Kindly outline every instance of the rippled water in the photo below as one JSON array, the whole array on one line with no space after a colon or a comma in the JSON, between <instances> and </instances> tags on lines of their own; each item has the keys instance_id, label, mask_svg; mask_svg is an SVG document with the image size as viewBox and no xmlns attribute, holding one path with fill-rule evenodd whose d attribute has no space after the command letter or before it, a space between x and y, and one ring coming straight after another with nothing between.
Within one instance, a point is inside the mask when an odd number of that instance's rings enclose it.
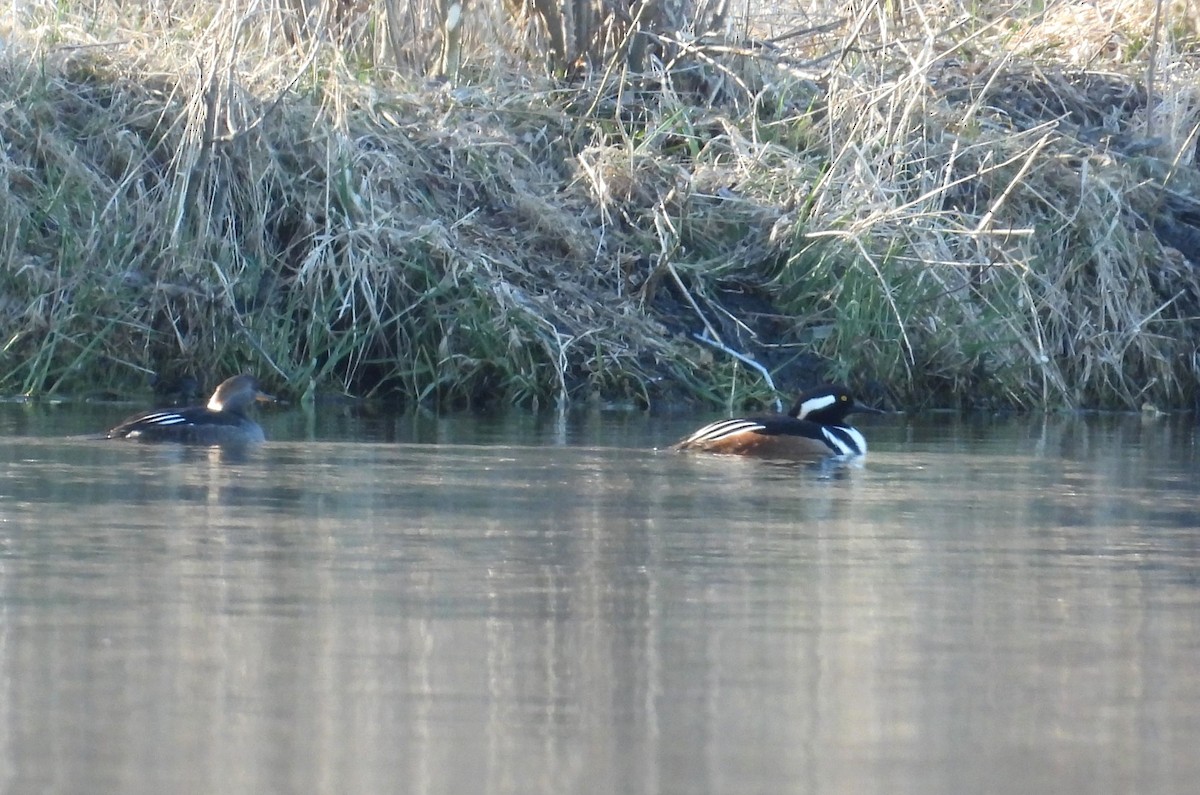
<instances>
[{"instance_id":1,"label":"rippled water","mask_svg":"<svg viewBox=\"0 0 1200 795\"><path fill-rule=\"evenodd\" d=\"M1191 417L867 418L860 423L873 449L862 467L815 467L655 452L695 422L630 415L463 418L267 415L263 422L272 441L244 455L73 438L121 418L120 408L0 406L0 784L6 792L835 793L1192 792L1200 774L1200 561L1196 432Z\"/></svg>"}]
</instances>

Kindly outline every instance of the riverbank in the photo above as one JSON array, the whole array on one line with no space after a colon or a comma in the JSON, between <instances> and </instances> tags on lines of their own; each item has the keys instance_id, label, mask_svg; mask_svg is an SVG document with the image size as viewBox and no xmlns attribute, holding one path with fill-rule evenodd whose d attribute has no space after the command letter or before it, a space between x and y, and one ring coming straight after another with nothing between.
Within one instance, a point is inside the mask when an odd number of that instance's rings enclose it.
<instances>
[{"instance_id":1,"label":"riverbank","mask_svg":"<svg viewBox=\"0 0 1200 795\"><path fill-rule=\"evenodd\" d=\"M603 63L552 78L482 38L453 82L415 76L341 40L283 41L272 22L229 2L209 17L115 21L27 8L0 51L0 144L3 148L0 392L38 395L124 392L184 374L255 370L278 392L341 391L447 405L595 400L643 405L691 399L762 405L772 396L759 371L696 337L714 338L766 367L782 390L825 378L847 380L875 402L958 407L1184 407L1196 404L1200 355L1200 181L1195 168L1199 99L1186 18L1171 30L1143 15L1089 49L1086 23L1054 29L1049 17L888 28L869 17L788 36L660 41L662 64L635 75Z\"/></svg>"}]
</instances>

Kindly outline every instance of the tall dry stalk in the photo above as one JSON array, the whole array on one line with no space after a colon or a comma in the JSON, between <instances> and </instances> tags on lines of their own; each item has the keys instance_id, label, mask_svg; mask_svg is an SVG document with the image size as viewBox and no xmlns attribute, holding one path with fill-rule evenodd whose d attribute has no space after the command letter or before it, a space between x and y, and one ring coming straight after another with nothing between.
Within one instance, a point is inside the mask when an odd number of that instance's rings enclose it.
<instances>
[{"instance_id":1,"label":"tall dry stalk","mask_svg":"<svg viewBox=\"0 0 1200 795\"><path fill-rule=\"evenodd\" d=\"M1181 40L1173 33L1161 41L1157 96L1147 95L1141 67L1103 71L1038 60L1058 18L1050 10L1019 22L908 3L899 17L865 4L858 16L805 17L807 6L768 44L749 35L699 36L710 24L611 26L589 39L564 15L564 48L600 41L603 56L568 73L544 69L542 22L520 31L497 5L464 5L456 86L424 79L438 61L441 19L433 1L411 4L268 5L234 0L204 9L126 5L122 15L22 18L21 59L0 52L0 130L9 190L0 200L2 389L36 392L110 381L116 387L153 372L254 369L295 385L336 383L360 391L397 389L414 398L463 403L499 397L527 402L596 396L643 402L685 391L738 401L769 399L757 374L694 340L701 330L768 368L782 387L834 375L905 398L945 404L1168 405L1194 398L1200 293L1193 261L1197 97L1186 61L1168 57Z\"/></svg>"}]
</instances>

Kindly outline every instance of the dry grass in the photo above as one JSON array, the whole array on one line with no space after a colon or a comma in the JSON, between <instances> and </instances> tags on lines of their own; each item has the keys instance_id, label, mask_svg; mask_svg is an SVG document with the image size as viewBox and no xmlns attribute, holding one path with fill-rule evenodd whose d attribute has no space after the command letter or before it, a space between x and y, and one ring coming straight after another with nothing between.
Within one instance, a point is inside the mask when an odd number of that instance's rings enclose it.
<instances>
[{"instance_id":1,"label":"dry grass","mask_svg":"<svg viewBox=\"0 0 1200 795\"><path fill-rule=\"evenodd\" d=\"M433 4L410 3L402 20L368 2L343 19L319 18L308 32L284 6L230 0L198 15L192 7L148 3L146 15L106 18L25 1L0 53L0 168L10 189L0 200L0 391L32 394L127 388L148 373L259 371L299 393L334 385L360 394L394 389L434 404L603 398L647 403L690 393L739 402L769 398L758 375L692 338L703 330L768 365L787 389L819 377L837 377L912 404L1085 406L1181 405L1196 401L1200 331L1200 188L1194 171L1200 98L1189 59L1196 26L1188 6L1163 23L1154 3L1117 2L1073 39L1100 42L1083 61L1058 55L1066 4L1039 12L908 6L900 18L872 4L844 19L832 8L804 19L772 46L743 35L699 38L654 32L656 60L636 74L615 56L555 79L527 60L540 41L536 28L519 36L485 5L468 18L457 83L421 78L436 56ZM766 31L763 19L742 18L731 29Z\"/></svg>"},{"instance_id":2,"label":"dry grass","mask_svg":"<svg viewBox=\"0 0 1200 795\"><path fill-rule=\"evenodd\" d=\"M907 44L886 75L869 59L833 73L823 113L832 155L805 218L796 221L801 240L783 277L795 312L816 305L827 312L830 329L821 328L825 343L838 351L846 374L868 370L887 383L914 383L931 403L971 405L1136 406L1149 401L1178 405L1196 401L1197 247L1182 256L1177 248L1196 223L1195 144L1200 110L1193 69L1159 49L1158 94L1147 101L1145 68L1110 62L1106 71L1081 71L1062 64L1030 62L1017 54L1033 42L1028 30L1019 26L1015 34L970 46L1004 56L987 60L945 54L938 36Z\"/></svg>"}]
</instances>

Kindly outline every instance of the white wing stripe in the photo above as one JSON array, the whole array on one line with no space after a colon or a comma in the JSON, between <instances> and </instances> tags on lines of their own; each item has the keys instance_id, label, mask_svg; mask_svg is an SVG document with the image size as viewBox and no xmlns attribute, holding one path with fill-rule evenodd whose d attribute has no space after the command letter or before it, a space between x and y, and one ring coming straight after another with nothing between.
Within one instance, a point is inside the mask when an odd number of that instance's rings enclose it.
<instances>
[{"instance_id":1,"label":"white wing stripe","mask_svg":"<svg viewBox=\"0 0 1200 795\"><path fill-rule=\"evenodd\" d=\"M682 444L693 444L701 442L712 442L745 432L761 431L765 426L753 421L742 419L733 419L715 422L701 428L688 437Z\"/></svg>"},{"instance_id":2,"label":"white wing stripe","mask_svg":"<svg viewBox=\"0 0 1200 795\"><path fill-rule=\"evenodd\" d=\"M189 422L186 418L175 412L159 412L143 416L138 421L139 424L144 424L160 426L169 426Z\"/></svg>"}]
</instances>

